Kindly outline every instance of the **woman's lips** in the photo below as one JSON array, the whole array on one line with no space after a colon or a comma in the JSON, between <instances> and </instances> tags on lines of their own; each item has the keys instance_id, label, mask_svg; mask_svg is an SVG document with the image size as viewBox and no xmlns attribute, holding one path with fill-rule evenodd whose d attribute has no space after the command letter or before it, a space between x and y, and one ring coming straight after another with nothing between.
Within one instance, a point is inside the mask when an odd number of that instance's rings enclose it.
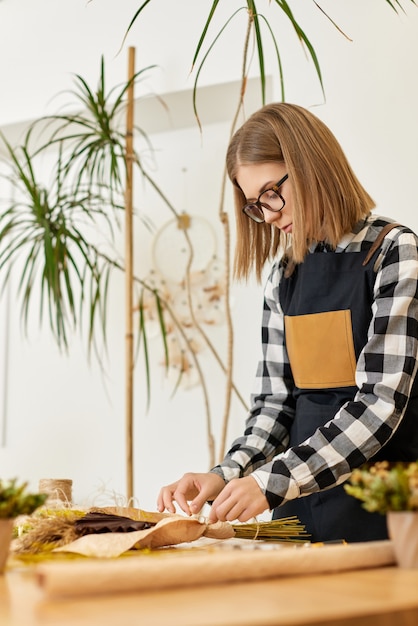
<instances>
[{"instance_id":1,"label":"woman's lips","mask_svg":"<svg viewBox=\"0 0 418 626\"><path fill-rule=\"evenodd\" d=\"M285 226L281 227L281 230L286 234L288 234L292 232L292 223L289 224Z\"/></svg>"}]
</instances>

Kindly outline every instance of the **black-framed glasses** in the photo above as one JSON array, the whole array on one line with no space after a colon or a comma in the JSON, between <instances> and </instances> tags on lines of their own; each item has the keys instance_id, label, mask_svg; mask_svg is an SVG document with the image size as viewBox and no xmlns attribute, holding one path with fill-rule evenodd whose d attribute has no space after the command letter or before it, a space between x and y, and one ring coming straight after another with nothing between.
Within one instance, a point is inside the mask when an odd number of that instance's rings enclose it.
<instances>
[{"instance_id":1,"label":"black-framed glasses","mask_svg":"<svg viewBox=\"0 0 418 626\"><path fill-rule=\"evenodd\" d=\"M263 191L255 201L247 203L242 209L243 213L257 223L262 223L265 221L263 212L263 208L273 212L279 212L285 207L285 201L280 192L280 188L288 178L288 174L287 174L276 183L273 187Z\"/></svg>"}]
</instances>

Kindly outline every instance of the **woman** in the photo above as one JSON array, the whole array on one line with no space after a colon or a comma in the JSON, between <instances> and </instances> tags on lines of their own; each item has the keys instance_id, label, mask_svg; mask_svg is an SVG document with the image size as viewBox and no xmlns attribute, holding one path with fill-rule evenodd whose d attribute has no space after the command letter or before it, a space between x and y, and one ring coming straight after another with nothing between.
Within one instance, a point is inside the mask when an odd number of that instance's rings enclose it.
<instances>
[{"instance_id":1,"label":"woman","mask_svg":"<svg viewBox=\"0 0 418 626\"><path fill-rule=\"evenodd\" d=\"M370 460L408 461L418 459L418 387L417 376L418 264L417 237L411 230L388 219L370 214L375 204L353 172L335 136L316 116L299 106L283 103L266 106L251 116L231 139L227 155L227 170L234 187L237 227L235 273L238 278L247 278L253 269L260 280L265 263L274 260L265 288L262 333L263 356L258 367L251 408L244 435L236 440L222 462L208 473L190 473L160 491L157 508L175 512L174 501L188 514L198 513L206 501L212 502L209 520L247 521L268 509L274 509L274 518L297 515L314 541L344 540L353 542L387 538L385 517L364 511L359 501L346 494L343 485L355 468Z\"/></svg>"}]
</instances>

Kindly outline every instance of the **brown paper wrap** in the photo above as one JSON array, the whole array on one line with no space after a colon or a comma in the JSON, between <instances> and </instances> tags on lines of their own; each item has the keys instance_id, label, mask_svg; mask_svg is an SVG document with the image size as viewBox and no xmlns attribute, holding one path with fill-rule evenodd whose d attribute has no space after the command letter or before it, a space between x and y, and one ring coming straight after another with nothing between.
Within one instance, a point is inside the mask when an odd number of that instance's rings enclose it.
<instances>
[{"instance_id":1,"label":"brown paper wrap","mask_svg":"<svg viewBox=\"0 0 418 626\"><path fill-rule=\"evenodd\" d=\"M268 546L269 549L216 549L216 545L203 549L176 550L175 548L154 553L107 561L80 561L48 563L37 567L37 581L47 597L67 597L138 591L164 588L203 585L285 576L302 575L387 566L395 563L391 541L381 541L342 545L330 545L319 547L290 547Z\"/></svg>"},{"instance_id":2,"label":"brown paper wrap","mask_svg":"<svg viewBox=\"0 0 418 626\"><path fill-rule=\"evenodd\" d=\"M196 519L173 515L159 520L154 527L144 530L129 532L117 532L85 535L65 545L55 549L54 552L69 552L91 557L107 558L120 556L128 550L146 548L152 549L192 542L197 540L204 535L211 538L224 539L234 537L234 530L230 524L220 522L208 525Z\"/></svg>"}]
</instances>

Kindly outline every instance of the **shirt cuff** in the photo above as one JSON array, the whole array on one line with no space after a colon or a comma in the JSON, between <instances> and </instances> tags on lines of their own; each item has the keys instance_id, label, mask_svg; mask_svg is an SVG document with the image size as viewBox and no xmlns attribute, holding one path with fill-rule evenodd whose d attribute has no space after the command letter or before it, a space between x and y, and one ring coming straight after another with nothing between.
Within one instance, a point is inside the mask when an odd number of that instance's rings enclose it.
<instances>
[{"instance_id":1,"label":"shirt cuff","mask_svg":"<svg viewBox=\"0 0 418 626\"><path fill-rule=\"evenodd\" d=\"M266 474L258 474L260 473L253 472L253 473L249 475L256 481L259 487L264 494L266 493L267 489L268 475Z\"/></svg>"}]
</instances>

